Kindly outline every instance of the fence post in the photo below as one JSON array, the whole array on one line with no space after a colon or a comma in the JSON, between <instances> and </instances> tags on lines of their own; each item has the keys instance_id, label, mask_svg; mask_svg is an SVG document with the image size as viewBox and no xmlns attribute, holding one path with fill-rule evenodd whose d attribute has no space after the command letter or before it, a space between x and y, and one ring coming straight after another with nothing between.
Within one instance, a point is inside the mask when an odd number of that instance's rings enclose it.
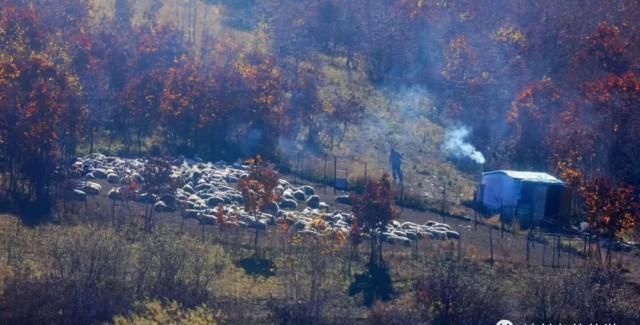
<instances>
[{"instance_id":1,"label":"fence post","mask_svg":"<svg viewBox=\"0 0 640 325\"><path fill-rule=\"evenodd\" d=\"M328 158L326 153L324 156L324 161L323 178L323 189L324 193L326 193L327 181L327 162Z\"/></svg>"},{"instance_id":2,"label":"fence post","mask_svg":"<svg viewBox=\"0 0 640 325\"><path fill-rule=\"evenodd\" d=\"M301 181L305 178L304 171L304 152L303 150L300 154L300 169Z\"/></svg>"},{"instance_id":3,"label":"fence post","mask_svg":"<svg viewBox=\"0 0 640 325\"><path fill-rule=\"evenodd\" d=\"M461 258L461 240L462 236L461 234L458 238L458 260L462 259Z\"/></svg>"},{"instance_id":4,"label":"fence post","mask_svg":"<svg viewBox=\"0 0 640 325\"><path fill-rule=\"evenodd\" d=\"M367 163L365 160L364 165L364 185L366 189L367 181Z\"/></svg>"},{"instance_id":5,"label":"fence post","mask_svg":"<svg viewBox=\"0 0 640 325\"><path fill-rule=\"evenodd\" d=\"M545 264L546 247L547 244L546 239L546 238L543 238L544 240L542 244L543 245L542 260L542 265L544 268Z\"/></svg>"},{"instance_id":6,"label":"fence post","mask_svg":"<svg viewBox=\"0 0 640 325\"><path fill-rule=\"evenodd\" d=\"M555 267L556 265L556 258L557 236L555 235L553 235L553 239L552 254L552 267Z\"/></svg>"},{"instance_id":7,"label":"fence post","mask_svg":"<svg viewBox=\"0 0 640 325\"><path fill-rule=\"evenodd\" d=\"M334 195L337 194L336 184L337 180L337 156L334 156L334 180L333 184L334 190Z\"/></svg>"},{"instance_id":8,"label":"fence post","mask_svg":"<svg viewBox=\"0 0 640 325\"><path fill-rule=\"evenodd\" d=\"M478 191L477 186L474 191L474 196L473 200L474 200L473 204L474 208L474 231L478 230L477 229L478 217L477 219L478 214L477 209L478 211Z\"/></svg>"},{"instance_id":9,"label":"fence post","mask_svg":"<svg viewBox=\"0 0 640 325\"><path fill-rule=\"evenodd\" d=\"M493 247L492 236L492 229L493 229L490 225L489 230L490 246L491 266L493 269L494 261Z\"/></svg>"},{"instance_id":10,"label":"fence post","mask_svg":"<svg viewBox=\"0 0 640 325\"><path fill-rule=\"evenodd\" d=\"M557 237L557 243L556 247L557 253L557 259L558 267L562 266L561 265L560 259L561 257L561 253L560 249L561 243L561 238L558 234Z\"/></svg>"},{"instance_id":11,"label":"fence post","mask_svg":"<svg viewBox=\"0 0 640 325\"><path fill-rule=\"evenodd\" d=\"M445 174L445 178L443 183L442 200L442 215L443 223L446 223L447 206L446 203L446 192L448 180L448 174L449 173Z\"/></svg>"},{"instance_id":12,"label":"fence post","mask_svg":"<svg viewBox=\"0 0 640 325\"><path fill-rule=\"evenodd\" d=\"M571 268L571 250L567 252L567 267L570 268ZM572 240L570 237L569 242L569 246L572 247Z\"/></svg>"},{"instance_id":13,"label":"fence post","mask_svg":"<svg viewBox=\"0 0 640 325\"><path fill-rule=\"evenodd\" d=\"M530 265L530 233L527 234L526 251L526 259L527 267L531 266Z\"/></svg>"}]
</instances>

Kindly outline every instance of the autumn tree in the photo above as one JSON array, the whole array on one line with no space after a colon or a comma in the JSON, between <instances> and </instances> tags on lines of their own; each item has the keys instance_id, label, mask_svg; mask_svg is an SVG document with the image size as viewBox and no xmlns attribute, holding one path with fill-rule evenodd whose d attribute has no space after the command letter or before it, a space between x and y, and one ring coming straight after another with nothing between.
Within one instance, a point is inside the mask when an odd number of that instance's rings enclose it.
<instances>
[{"instance_id":1,"label":"autumn tree","mask_svg":"<svg viewBox=\"0 0 640 325\"><path fill-rule=\"evenodd\" d=\"M62 152L69 152L64 146L72 146L78 136L84 121L85 111L79 100L80 87L74 77L58 69L46 56L34 54L27 59L10 57L4 58L0 64L0 118L4 123L0 137L0 142L5 146L6 156L10 158L11 171L18 171L29 182L29 194L44 207L48 206L52 176ZM18 175L12 172L10 181L12 190L16 189Z\"/></svg>"},{"instance_id":2,"label":"autumn tree","mask_svg":"<svg viewBox=\"0 0 640 325\"><path fill-rule=\"evenodd\" d=\"M349 295L363 294L365 306L370 306L375 302L379 300L385 301L390 300L394 292L390 274L382 255L383 235L389 222L398 217L398 213L393 206L393 194L391 190L391 183L387 174L383 174L378 182L368 183L364 193L360 195L352 194L354 220L352 226L351 235L360 236L360 231L353 228L357 227L370 236L370 255L367 272L356 275L349 288ZM357 244L360 238L353 238L353 244Z\"/></svg>"},{"instance_id":3,"label":"autumn tree","mask_svg":"<svg viewBox=\"0 0 640 325\"><path fill-rule=\"evenodd\" d=\"M156 211L156 203L160 201L162 195L173 195L177 186L176 182L172 177L172 167L170 163L162 159L154 158L147 161L141 175L143 179L143 183L141 189L142 193L140 193L145 204L144 221L144 229L146 233L151 233L153 229L153 218Z\"/></svg>"},{"instance_id":4,"label":"autumn tree","mask_svg":"<svg viewBox=\"0 0 640 325\"><path fill-rule=\"evenodd\" d=\"M398 213L393 206L393 194L391 188L391 183L389 179L389 175L384 174L378 182L374 182L368 183L364 193L361 195L354 194L352 199L355 222L362 231L369 234L371 238L370 260L369 264L379 265L383 263L382 252L382 233L386 231L388 223L398 217Z\"/></svg>"},{"instance_id":5,"label":"autumn tree","mask_svg":"<svg viewBox=\"0 0 640 325\"><path fill-rule=\"evenodd\" d=\"M180 41L178 32L168 27L159 27L148 30L140 28L131 31L130 38L135 40L132 47L127 54L130 59L125 62L120 62L116 64L126 64L127 70L123 80L124 84L119 100L117 108L114 112L113 119L113 126L127 144L134 136L137 142L138 151L142 151L143 142L159 123L159 109L162 98L167 71L175 61L179 59L185 50Z\"/></svg>"},{"instance_id":6,"label":"autumn tree","mask_svg":"<svg viewBox=\"0 0 640 325\"><path fill-rule=\"evenodd\" d=\"M177 146L178 152L193 154L201 140L199 130L211 126L210 122L220 118L220 112L214 110L218 101L216 98L212 98L213 91L211 86L217 82L202 75L198 71L200 66L194 63L193 59L184 56L166 71L162 95L159 108L161 117L161 122L165 129L165 143Z\"/></svg>"},{"instance_id":7,"label":"autumn tree","mask_svg":"<svg viewBox=\"0 0 640 325\"><path fill-rule=\"evenodd\" d=\"M616 184L606 177L601 176L595 178L586 184L583 190L583 194L585 198L585 207L588 219L593 229L597 232L613 241L619 239L625 231L634 230L640 219L640 203L636 195L633 187L626 185ZM608 247L607 261L611 263L611 257L610 252L611 246L615 243L611 242Z\"/></svg>"},{"instance_id":8,"label":"autumn tree","mask_svg":"<svg viewBox=\"0 0 640 325\"><path fill-rule=\"evenodd\" d=\"M563 106L560 91L551 79L545 79L527 87L520 92L512 104L507 120L513 132L507 140L512 154L510 160L520 168L530 168L542 170L548 165L551 157L552 143L550 137L550 130L558 116Z\"/></svg>"},{"instance_id":9,"label":"autumn tree","mask_svg":"<svg viewBox=\"0 0 640 325\"><path fill-rule=\"evenodd\" d=\"M277 200L277 196L274 190L279 183L279 174L259 156L254 159L248 160L249 166L249 175L241 179L238 184L238 188L242 194L245 211L257 217L258 212L268 209ZM255 255L257 256L258 252L258 241L259 229L256 225L254 240Z\"/></svg>"}]
</instances>

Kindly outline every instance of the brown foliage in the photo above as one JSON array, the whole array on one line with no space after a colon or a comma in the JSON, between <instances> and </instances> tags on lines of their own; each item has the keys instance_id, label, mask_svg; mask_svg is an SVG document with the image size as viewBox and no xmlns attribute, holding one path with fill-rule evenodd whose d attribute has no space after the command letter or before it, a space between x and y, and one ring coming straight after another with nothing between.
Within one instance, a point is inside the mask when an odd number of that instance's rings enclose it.
<instances>
[{"instance_id":1,"label":"brown foliage","mask_svg":"<svg viewBox=\"0 0 640 325\"><path fill-rule=\"evenodd\" d=\"M278 185L279 177L278 173L258 156L254 159L248 160L250 171L249 176L241 179L238 185L238 189L242 192L244 205L246 211L254 213L264 208L269 204L277 200L277 197L273 189Z\"/></svg>"},{"instance_id":2,"label":"brown foliage","mask_svg":"<svg viewBox=\"0 0 640 325\"><path fill-rule=\"evenodd\" d=\"M624 231L634 229L640 220L640 204L635 194L635 188L628 186L615 184L610 180L605 177L597 177L586 184L583 189L583 195L585 199L585 204L587 216L594 229L600 233L611 238L616 238Z\"/></svg>"}]
</instances>

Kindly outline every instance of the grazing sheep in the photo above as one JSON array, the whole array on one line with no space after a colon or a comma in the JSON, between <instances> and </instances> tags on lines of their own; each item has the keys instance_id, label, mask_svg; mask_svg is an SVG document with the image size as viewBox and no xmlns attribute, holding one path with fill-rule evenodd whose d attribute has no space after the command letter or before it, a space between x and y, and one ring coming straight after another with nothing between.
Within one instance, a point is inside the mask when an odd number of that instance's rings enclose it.
<instances>
[{"instance_id":1,"label":"grazing sheep","mask_svg":"<svg viewBox=\"0 0 640 325\"><path fill-rule=\"evenodd\" d=\"M411 240L410 240L406 237L392 235L385 238L384 241L390 244L394 244L399 243L403 244L405 246L411 246Z\"/></svg>"},{"instance_id":2,"label":"grazing sheep","mask_svg":"<svg viewBox=\"0 0 640 325\"><path fill-rule=\"evenodd\" d=\"M293 210L297 209L297 202L294 200L283 198L280 202L280 206L282 209L286 209Z\"/></svg>"},{"instance_id":3,"label":"grazing sheep","mask_svg":"<svg viewBox=\"0 0 640 325\"><path fill-rule=\"evenodd\" d=\"M84 191L76 189L74 189L71 193L71 199L74 201L79 201L83 202L86 201L87 197L86 193Z\"/></svg>"},{"instance_id":4,"label":"grazing sheep","mask_svg":"<svg viewBox=\"0 0 640 325\"><path fill-rule=\"evenodd\" d=\"M103 169L94 169L93 172L92 172L95 177L96 178L101 179L105 179L107 176L107 174L105 170Z\"/></svg>"},{"instance_id":5,"label":"grazing sheep","mask_svg":"<svg viewBox=\"0 0 640 325\"><path fill-rule=\"evenodd\" d=\"M166 203L162 201L158 201L153 205L154 211L159 212L164 212L168 210L167 204Z\"/></svg>"},{"instance_id":6,"label":"grazing sheep","mask_svg":"<svg viewBox=\"0 0 640 325\"><path fill-rule=\"evenodd\" d=\"M447 232L446 230L446 235L447 239L460 239L460 234L457 232L456 231L448 230Z\"/></svg>"},{"instance_id":7,"label":"grazing sheep","mask_svg":"<svg viewBox=\"0 0 640 325\"><path fill-rule=\"evenodd\" d=\"M265 212L270 215L276 217L279 215L280 210L279 205L275 202L269 202L263 207L262 211Z\"/></svg>"},{"instance_id":8,"label":"grazing sheep","mask_svg":"<svg viewBox=\"0 0 640 325\"><path fill-rule=\"evenodd\" d=\"M210 207L215 207L219 205L224 203L225 201L224 199L216 196L212 196L207 199L207 205Z\"/></svg>"},{"instance_id":9,"label":"grazing sheep","mask_svg":"<svg viewBox=\"0 0 640 325\"><path fill-rule=\"evenodd\" d=\"M410 239L411 240L418 240L420 238L420 234L416 232L406 232L406 237Z\"/></svg>"},{"instance_id":10,"label":"grazing sheep","mask_svg":"<svg viewBox=\"0 0 640 325\"><path fill-rule=\"evenodd\" d=\"M182 217L185 219L199 219L201 212L200 210L191 209L187 209L183 211Z\"/></svg>"},{"instance_id":11,"label":"grazing sheep","mask_svg":"<svg viewBox=\"0 0 640 325\"><path fill-rule=\"evenodd\" d=\"M309 235L314 237L318 236L318 233L316 231L309 229L305 229L297 232L299 233L297 234L305 235Z\"/></svg>"},{"instance_id":12,"label":"grazing sheep","mask_svg":"<svg viewBox=\"0 0 640 325\"><path fill-rule=\"evenodd\" d=\"M194 202L189 201L180 199L179 201L178 199L178 206L183 209L193 209L195 206Z\"/></svg>"},{"instance_id":13,"label":"grazing sheep","mask_svg":"<svg viewBox=\"0 0 640 325\"><path fill-rule=\"evenodd\" d=\"M414 229L414 230L416 229L418 225L412 222L405 222L401 224L400 228L405 230Z\"/></svg>"},{"instance_id":14,"label":"grazing sheep","mask_svg":"<svg viewBox=\"0 0 640 325\"><path fill-rule=\"evenodd\" d=\"M111 173L107 175L107 181L112 184L118 184L120 182L120 178L117 174L113 173Z\"/></svg>"},{"instance_id":15,"label":"grazing sheep","mask_svg":"<svg viewBox=\"0 0 640 325\"><path fill-rule=\"evenodd\" d=\"M182 190L187 193L191 194L195 193L194 189L188 184L187 184L183 186Z\"/></svg>"},{"instance_id":16,"label":"grazing sheep","mask_svg":"<svg viewBox=\"0 0 640 325\"><path fill-rule=\"evenodd\" d=\"M299 201L304 201L306 200L306 196L304 192L300 190L298 190L294 192L293 195L294 198Z\"/></svg>"},{"instance_id":17,"label":"grazing sheep","mask_svg":"<svg viewBox=\"0 0 640 325\"><path fill-rule=\"evenodd\" d=\"M86 182L82 188L82 192L83 190L86 194L93 195L98 195L102 191L102 187L99 184L91 182Z\"/></svg>"},{"instance_id":18,"label":"grazing sheep","mask_svg":"<svg viewBox=\"0 0 640 325\"><path fill-rule=\"evenodd\" d=\"M320 202L320 198L316 195L311 195L307 200L307 206L315 209L319 208Z\"/></svg>"},{"instance_id":19,"label":"grazing sheep","mask_svg":"<svg viewBox=\"0 0 640 325\"><path fill-rule=\"evenodd\" d=\"M249 228L253 228L259 230L266 231L267 229L267 224L265 221L261 220L256 220L248 225Z\"/></svg>"},{"instance_id":20,"label":"grazing sheep","mask_svg":"<svg viewBox=\"0 0 640 325\"><path fill-rule=\"evenodd\" d=\"M279 185L284 186L282 187L286 188L290 187L290 183L287 181L283 179L279 179Z\"/></svg>"},{"instance_id":21,"label":"grazing sheep","mask_svg":"<svg viewBox=\"0 0 640 325\"><path fill-rule=\"evenodd\" d=\"M398 230L394 230L393 232L392 230L393 235L401 237L406 237L406 232Z\"/></svg>"},{"instance_id":22,"label":"grazing sheep","mask_svg":"<svg viewBox=\"0 0 640 325\"><path fill-rule=\"evenodd\" d=\"M302 186L301 189L307 196L311 196L315 194L315 191L313 187L306 185L304 186Z\"/></svg>"},{"instance_id":23,"label":"grazing sheep","mask_svg":"<svg viewBox=\"0 0 640 325\"><path fill-rule=\"evenodd\" d=\"M287 189L283 192L282 197L282 198L290 200L295 200L294 196L293 195L293 191L291 189Z\"/></svg>"},{"instance_id":24,"label":"grazing sheep","mask_svg":"<svg viewBox=\"0 0 640 325\"><path fill-rule=\"evenodd\" d=\"M433 239L444 240L447 238L447 233L444 231L438 230L431 228L430 230Z\"/></svg>"},{"instance_id":25,"label":"grazing sheep","mask_svg":"<svg viewBox=\"0 0 640 325\"><path fill-rule=\"evenodd\" d=\"M216 225L217 223L217 217L212 215L202 214L199 219L200 223L206 225Z\"/></svg>"},{"instance_id":26,"label":"grazing sheep","mask_svg":"<svg viewBox=\"0 0 640 325\"><path fill-rule=\"evenodd\" d=\"M435 228L440 228L450 230L451 228L448 224L440 223L437 222L435 223L430 227Z\"/></svg>"},{"instance_id":27,"label":"grazing sheep","mask_svg":"<svg viewBox=\"0 0 640 325\"><path fill-rule=\"evenodd\" d=\"M579 227L580 231L584 232L588 231L590 227L589 228L589 223L584 221L579 223Z\"/></svg>"},{"instance_id":28,"label":"grazing sheep","mask_svg":"<svg viewBox=\"0 0 640 325\"><path fill-rule=\"evenodd\" d=\"M118 187L117 187L110 189L110 191L108 193L108 198L112 200L117 200L121 199L121 189Z\"/></svg>"},{"instance_id":29,"label":"grazing sheep","mask_svg":"<svg viewBox=\"0 0 640 325\"><path fill-rule=\"evenodd\" d=\"M342 195L340 196L336 196L335 201L338 203L347 205L351 205L352 203L351 198L347 195Z\"/></svg>"}]
</instances>

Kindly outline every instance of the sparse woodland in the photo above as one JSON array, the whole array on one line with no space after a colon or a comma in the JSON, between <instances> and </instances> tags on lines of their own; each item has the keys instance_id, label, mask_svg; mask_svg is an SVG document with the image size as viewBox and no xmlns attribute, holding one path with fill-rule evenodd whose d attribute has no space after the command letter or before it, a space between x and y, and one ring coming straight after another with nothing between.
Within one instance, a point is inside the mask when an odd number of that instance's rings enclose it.
<instances>
[{"instance_id":1,"label":"sparse woodland","mask_svg":"<svg viewBox=\"0 0 640 325\"><path fill-rule=\"evenodd\" d=\"M588 261L583 267L564 270L489 263L471 247L457 248L448 242L431 250L410 251L383 246L378 237L399 214L393 200L395 186L386 174L389 146L396 146L405 156L407 188L439 197L441 183L458 190L476 181L478 165L442 148L447 128L470 129L467 141L485 155L484 169L526 169L552 172L573 188L572 222L586 220L600 239L638 241L640 219L640 3L633 0L378 0L65 0L53 1L0 0L0 212L0 263L0 324L164 324L270 323L289 324L359 323L384 324L492 324L502 318L523 321L636 323L640 316L640 288L627 274L630 268L613 261ZM299 149L321 156L352 155L369 162L369 179L360 179L359 193L351 196L354 218L349 233L329 237L292 236L287 223L279 223L269 232L245 232L226 222L221 203L216 216L217 231L205 232L205 226L158 221L152 200L115 228L110 220L99 220L101 203L66 205L71 167L78 156L99 152L125 157L148 157L153 163L143 174L144 184L130 189L159 197L175 189L165 157L196 157L211 161L252 158L249 175L238 183L246 212L259 213L280 199L275 190L279 175L267 162L290 167Z\"/></svg>"}]
</instances>

